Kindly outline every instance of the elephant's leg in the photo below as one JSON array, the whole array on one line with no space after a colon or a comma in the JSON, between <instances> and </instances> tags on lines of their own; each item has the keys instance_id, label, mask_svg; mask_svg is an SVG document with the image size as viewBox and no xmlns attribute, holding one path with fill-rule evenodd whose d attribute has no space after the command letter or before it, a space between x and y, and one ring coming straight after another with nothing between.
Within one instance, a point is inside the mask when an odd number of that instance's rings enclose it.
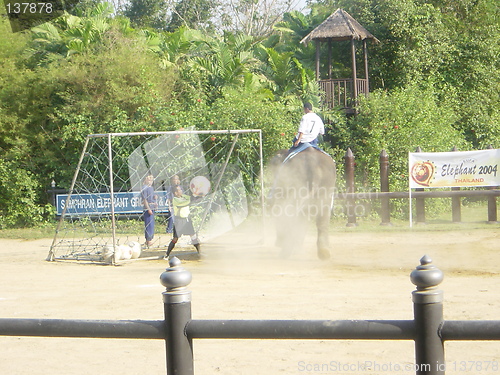
<instances>
[{"instance_id":1,"label":"elephant's leg","mask_svg":"<svg viewBox=\"0 0 500 375\"><path fill-rule=\"evenodd\" d=\"M293 238L294 232L296 228L295 226L296 224L292 217L281 216L276 218L277 238L276 245L281 248L280 257L285 258L290 257L295 250L295 244Z\"/></svg>"},{"instance_id":2,"label":"elephant's leg","mask_svg":"<svg viewBox=\"0 0 500 375\"><path fill-rule=\"evenodd\" d=\"M297 212L293 210L288 210L283 212L283 215L276 217L276 222L277 236L276 245L281 248L280 256L283 258L288 258L296 251L302 247L307 227L306 219L302 216L297 214Z\"/></svg>"},{"instance_id":3,"label":"elephant's leg","mask_svg":"<svg viewBox=\"0 0 500 375\"><path fill-rule=\"evenodd\" d=\"M331 213L330 204L325 202L320 202L318 215L316 216L317 238L317 249L318 257L322 260L326 260L330 258L329 230Z\"/></svg>"}]
</instances>

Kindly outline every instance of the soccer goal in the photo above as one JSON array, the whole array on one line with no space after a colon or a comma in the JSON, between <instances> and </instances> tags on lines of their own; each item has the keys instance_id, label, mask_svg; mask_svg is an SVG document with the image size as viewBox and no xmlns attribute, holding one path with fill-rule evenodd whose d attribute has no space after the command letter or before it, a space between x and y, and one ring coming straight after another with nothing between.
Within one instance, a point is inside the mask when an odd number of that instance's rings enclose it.
<instances>
[{"instance_id":1,"label":"soccer goal","mask_svg":"<svg viewBox=\"0 0 500 375\"><path fill-rule=\"evenodd\" d=\"M110 263L137 258L145 258L144 254L159 250L161 255L173 236L167 232L169 218L172 213L172 178L177 176L184 191L188 194L200 176L209 181L209 190L191 206L190 217L198 237L203 241L215 238L233 230L250 218L260 220L264 214L262 138L261 129L253 130L216 130L204 131L188 130L157 132L94 134L87 136L69 189L66 194L57 194L55 201L59 220L47 260L69 260ZM141 192L145 179L149 174L154 177L153 188L157 205L154 217L154 236L145 253L145 229L143 200Z\"/></svg>"}]
</instances>

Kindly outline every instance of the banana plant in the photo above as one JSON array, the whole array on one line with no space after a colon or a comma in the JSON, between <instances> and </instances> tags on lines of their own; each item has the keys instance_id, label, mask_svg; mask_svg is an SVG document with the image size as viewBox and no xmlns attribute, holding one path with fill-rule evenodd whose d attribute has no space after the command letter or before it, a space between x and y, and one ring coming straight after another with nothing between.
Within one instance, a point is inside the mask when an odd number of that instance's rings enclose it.
<instances>
[{"instance_id":1,"label":"banana plant","mask_svg":"<svg viewBox=\"0 0 500 375\"><path fill-rule=\"evenodd\" d=\"M204 49L197 51L198 55L191 58L189 63L203 72L206 80L206 89L216 96L221 95L223 87L250 87L255 85L258 80L258 76L252 77L258 70L260 63L253 53L253 43L251 37L226 33L223 39L216 38L208 39L203 43Z\"/></svg>"},{"instance_id":2,"label":"banana plant","mask_svg":"<svg viewBox=\"0 0 500 375\"><path fill-rule=\"evenodd\" d=\"M73 54L78 53L82 53L101 41L104 35L111 27L112 19L110 16L112 13L112 9L108 3L100 3L80 17L66 13L50 22L44 23L31 29L31 46L29 49L29 59L35 65L44 65L55 59L69 57Z\"/></svg>"},{"instance_id":3,"label":"banana plant","mask_svg":"<svg viewBox=\"0 0 500 375\"><path fill-rule=\"evenodd\" d=\"M296 100L298 98L307 99L314 102L317 101L318 92L317 84L313 73L310 69L306 69L300 61L295 57L293 52L279 52L273 48L260 47L265 54L267 63L263 65L263 74L267 77L270 88L276 97L285 103Z\"/></svg>"}]
</instances>

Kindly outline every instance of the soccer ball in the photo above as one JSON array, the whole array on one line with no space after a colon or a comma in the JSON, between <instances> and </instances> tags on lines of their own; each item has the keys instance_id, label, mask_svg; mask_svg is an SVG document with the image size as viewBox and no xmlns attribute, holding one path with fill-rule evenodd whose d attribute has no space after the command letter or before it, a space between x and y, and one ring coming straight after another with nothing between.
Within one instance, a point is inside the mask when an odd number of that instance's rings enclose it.
<instances>
[{"instance_id":1,"label":"soccer ball","mask_svg":"<svg viewBox=\"0 0 500 375\"><path fill-rule=\"evenodd\" d=\"M139 258L141 251L141 247L140 243L134 241L130 241L127 245L119 245L115 247L112 245L108 245L104 246L101 252L101 256L106 263L112 263L112 257L114 254L114 261L126 260Z\"/></svg>"},{"instance_id":2,"label":"soccer ball","mask_svg":"<svg viewBox=\"0 0 500 375\"><path fill-rule=\"evenodd\" d=\"M139 258L139 257L141 253L141 247L140 243L134 241L130 241L127 245L120 245L118 246L121 252L121 256L120 260L124 260L135 259Z\"/></svg>"},{"instance_id":3,"label":"soccer ball","mask_svg":"<svg viewBox=\"0 0 500 375\"><path fill-rule=\"evenodd\" d=\"M131 259L132 255L132 248L128 245L120 245L118 246L117 247L117 251L115 251L115 261L117 260L127 260ZM117 259L116 256L117 252L120 252L121 256L120 255L120 259Z\"/></svg>"},{"instance_id":4,"label":"soccer ball","mask_svg":"<svg viewBox=\"0 0 500 375\"><path fill-rule=\"evenodd\" d=\"M140 243L133 241L132 241L127 244L131 247L132 251L131 252L131 259L136 259L140 257L141 251L141 247Z\"/></svg>"},{"instance_id":5,"label":"soccer ball","mask_svg":"<svg viewBox=\"0 0 500 375\"><path fill-rule=\"evenodd\" d=\"M211 186L211 184L209 180L204 176L195 176L190 182L190 189L194 197L195 196L204 196L208 194L210 190Z\"/></svg>"}]
</instances>

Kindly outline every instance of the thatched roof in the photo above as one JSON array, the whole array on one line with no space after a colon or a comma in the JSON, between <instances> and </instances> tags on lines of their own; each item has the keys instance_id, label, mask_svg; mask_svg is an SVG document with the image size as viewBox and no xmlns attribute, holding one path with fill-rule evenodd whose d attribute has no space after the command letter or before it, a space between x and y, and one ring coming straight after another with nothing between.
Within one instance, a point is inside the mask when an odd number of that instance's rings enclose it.
<instances>
[{"instance_id":1,"label":"thatched roof","mask_svg":"<svg viewBox=\"0 0 500 375\"><path fill-rule=\"evenodd\" d=\"M301 41L301 43L308 43L312 40L326 40L330 39L335 40L348 40L353 39L358 40L371 39L378 43L379 41L344 10L339 8L305 37Z\"/></svg>"}]
</instances>

